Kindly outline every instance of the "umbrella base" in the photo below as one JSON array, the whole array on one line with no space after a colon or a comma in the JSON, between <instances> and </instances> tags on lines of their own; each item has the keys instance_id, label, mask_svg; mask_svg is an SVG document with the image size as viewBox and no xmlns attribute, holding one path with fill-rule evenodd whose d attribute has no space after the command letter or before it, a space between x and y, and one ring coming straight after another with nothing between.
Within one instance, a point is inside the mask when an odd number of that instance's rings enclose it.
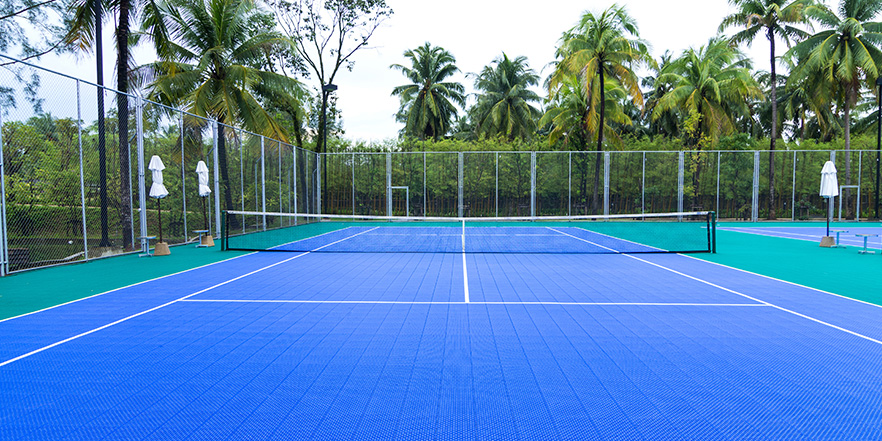
<instances>
[{"instance_id":1,"label":"umbrella base","mask_svg":"<svg viewBox=\"0 0 882 441\"><path fill-rule=\"evenodd\" d=\"M830 248L835 246L835 239L831 236L823 236L819 246L821 247L825 247Z\"/></svg>"},{"instance_id":2,"label":"umbrella base","mask_svg":"<svg viewBox=\"0 0 882 441\"><path fill-rule=\"evenodd\" d=\"M215 244L212 236L208 235L203 235L200 242L200 247L211 247L215 246Z\"/></svg>"},{"instance_id":3,"label":"umbrella base","mask_svg":"<svg viewBox=\"0 0 882 441\"><path fill-rule=\"evenodd\" d=\"M164 242L157 242L155 245L153 256L157 256L170 255L170 250L168 244Z\"/></svg>"}]
</instances>

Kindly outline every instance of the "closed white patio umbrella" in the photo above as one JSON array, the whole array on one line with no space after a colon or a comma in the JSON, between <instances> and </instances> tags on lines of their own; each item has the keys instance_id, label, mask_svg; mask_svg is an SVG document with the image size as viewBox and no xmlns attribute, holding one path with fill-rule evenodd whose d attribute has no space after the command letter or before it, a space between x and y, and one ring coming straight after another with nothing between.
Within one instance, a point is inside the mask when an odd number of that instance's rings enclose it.
<instances>
[{"instance_id":1,"label":"closed white patio umbrella","mask_svg":"<svg viewBox=\"0 0 882 441\"><path fill-rule=\"evenodd\" d=\"M204 161L199 161L196 168L196 172L198 180L198 193L202 201L204 225L204 230L206 231L210 230L209 225L209 219L207 215L206 204L206 200L211 192L209 185L209 170ZM201 245L209 247L214 245L213 239L210 234L205 234L202 238Z\"/></svg>"},{"instance_id":2,"label":"closed white patio umbrella","mask_svg":"<svg viewBox=\"0 0 882 441\"><path fill-rule=\"evenodd\" d=\"M149 196L157 200L157 204L159 224L159 238L153 255L166 255L170 253L167 246L163 241L162 226L162 219L161 200L170 194L163 183L163 176L162 172L165 167L159 156L153 155L149 163L148 168L152 173L152 184L150 189Z\"/></svg>"},{"instance_id":3,"label":"closed white patio umbrella","mask_svg":"<svg viewBox=\"0 0 882 441\"><path fill-rule=\"evenodd\" d=\"M820 196L826 199L828 203L826 237L822 241L821 245L825 246L825 241L832 244L832 239L830 236L830 231L831 203L832 199L839 195L839 188L837 176L837 171L835 165L832 161L827 161L822 168L821 175Z\"/></svg>"}]
</instances>

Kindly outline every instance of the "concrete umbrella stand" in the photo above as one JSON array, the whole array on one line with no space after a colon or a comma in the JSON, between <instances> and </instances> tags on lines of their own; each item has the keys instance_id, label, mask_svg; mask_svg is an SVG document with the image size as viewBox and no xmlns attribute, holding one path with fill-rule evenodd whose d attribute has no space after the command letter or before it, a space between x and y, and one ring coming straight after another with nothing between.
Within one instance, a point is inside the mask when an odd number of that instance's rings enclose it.
<instances>
[{"instance_id":1,"label":"concrete umbrella stand","mask_svg":"<svg viewBox=\"0 0 882 441\"><path fill-rule=\"evenodd\" d=\"M210 196L211 190L208 184L209 180L209 171L204 161L199 161L196 170L198 181L198 192L202 202L204 225L204 230L209 231L209 234L202 235L201 242L200 244L205 247L213 247L215 244L210 232L209 224L206 207L206 199Z\"/></svg>"},{"instance_id":2,"label":"concrete umbrella stand","mask_svg":"<svg viewBox=\"0 0 882 441\"><path fill-rule=\"evenodd\" d=\"M820 247L832 247L836 244L834 238L830 236L830 219L832 216L832 199L839 195L839 189L837 175L837 171L832 161L827 161L823 167L821 174L821 179L820 196L827 199L828 207L827 211L826 234L821 240Z\"/></svg>"},{"instance_id":3,"label":"concrete umbrella stand","mask_svg":"<svg viewBox=\"0 0 882 441\"><path fill-rule=\"evenodd\" d=\"M170 194L163 183L162 171L165 167L159 156L153 155L147 168L151 170L153 181L150 189L149 196L157 201L158 216L159 222L159 239L155 246L154 252L154 256L170 255L170 250L167 243L164 243L162 229L162 219L161 200Z\"/></svg>"}]
</instances>

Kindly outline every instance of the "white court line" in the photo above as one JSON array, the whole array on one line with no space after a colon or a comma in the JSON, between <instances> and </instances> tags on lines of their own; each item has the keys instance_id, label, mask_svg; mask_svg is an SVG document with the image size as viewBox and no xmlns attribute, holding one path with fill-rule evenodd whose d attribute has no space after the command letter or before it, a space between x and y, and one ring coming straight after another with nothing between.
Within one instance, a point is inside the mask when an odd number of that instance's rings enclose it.
<instances>
[{"instance_id":1,"label":"white court line","mask_svg":"<svg viewBox=\"0 0 882 441\"><path fill-rule=\"evenodd\" d=\"M286 243L278 245L269 249L270 250L276 250L281 247L299 242L312 239L323 236L329 234L347 230L354 227L350 226L341 229L329 231L324 233L309 237L300 239Z\"/></svg>"},{"instance_id":2,"label":"white court line","mask_svg":"<svg viewBox=\"0 0 882 441\"><path fill-rule=\"evenodd\" d=\"M719 230L735 232L742 232L748 234L753 234L767 237L784 238L813 242L818 242L819 236L798 233L794 233L778 231L774 231L745 227L719 227ZM840 237L840 243L848 242L852 246L863 246L863 240L849 237ZM868 243L868 248L875 248L876 244ZM791 236L802 236L800 237L789 237ZM806 237L805 239L801 237Z\"/></svg>"},{"instance_id":3,"label":"white court line","mask_svg":"<svg viewBox=\"0 0 882 441\"><path fill-rule=\"evenodd\" d=\"M551 227L545 227L560 234L591 244L618 254L621 254L621 252L612 248L604 246L588 240L566 233Z\"/></svg>"},{"instance_id":4,"label":"white court line","mask_svg":"<svg viewBox=\"0 0 882 441\"><path fill-rule=\"evenodd\" d=\"M468 283L468 278L466 258L465 242L465 220L462 223L462 262L463 266L464 288L464 295L465 303L470 303L470 297Z\"/></svg>"},{"instance_id":5,"label":"white court line","mask_svg":"<svg viewBox=\"0 0 882 441\"><path fill-rule=\"evenodd\" d=\"M384 301L362 300L276 300L270 299L266 300L244 299L187 299L180 302L195 303L254 303L309 304L392 304L415 305L444 305L463 304L467 303L477 305L561 305L568 306L572 305L579 306L698 306L721 307L771 307L771 305L760 303L743 304L739 303L680 303L648 302L549 302L535 301L531 302L479 301L475 302L411 301Z\"/></svg>"},{"instance_id":6,"label":"white court line","mask_svg":"<svg viewBox=\"0 0 882 441\"><path fill-rule=\"evenodd\" d=\"M873 338L856 332L824 321L759 299L742 293L713 283L675 270L656 263L645 260L629 254L620 253L624 256L659 268L679 275L690 279L743 297L769 306L774 308L809 320L841 331L872 342L882 345L882 341ZM589 243L594 243L583 239L571 236Z\"/></svg>"},{"instance_id":7,"label":"white court line","mask_svg":"<svg viewBox=\"0 0 882 441\"><path fill-rule=\"evenodd\" d=\"M27 353L0 363L0 368L14 362L63 344L99 331L140 316L188 299L195 296L246 277L293 260L324 248L368 232L374 229L367 230L323 246L309 252L305 252L273 264L266 266L245 274L228 280L188 295L168 302L150 309L137 313L102 326L79 334L32 351Z\"/></svg>"},{"instance_id":8,"label":"white court line","mask_svg":"<svg viewBox=\"0 0 882 441\"><path fill-rule=\"evenodd\" d=\"M252 252L246 254L210 263L196 267L142 281L89 296L45 308L0 320L0 323L38 313L74 303L111 293L147 283L169 277L181 274L210 266L226 262L243 257L258 253Z\"/></svg>"}]
</instances>

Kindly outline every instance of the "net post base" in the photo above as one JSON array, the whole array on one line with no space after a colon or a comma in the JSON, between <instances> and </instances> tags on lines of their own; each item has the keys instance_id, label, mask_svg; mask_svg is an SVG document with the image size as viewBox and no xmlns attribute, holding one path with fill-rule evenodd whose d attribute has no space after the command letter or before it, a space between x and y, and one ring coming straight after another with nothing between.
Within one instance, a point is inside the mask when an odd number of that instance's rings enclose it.
<instances>
[{"instance_id":1,"label":"net post base","mask_svg":"<svg viewBox=\"0 0 882 441\"><path fill-rule=\"evenodd\" d=\"M835 245L835 241L834 237L830 236L826 236L822 237L819 247L831 248Z\"/></svg>"}]
</instances>

